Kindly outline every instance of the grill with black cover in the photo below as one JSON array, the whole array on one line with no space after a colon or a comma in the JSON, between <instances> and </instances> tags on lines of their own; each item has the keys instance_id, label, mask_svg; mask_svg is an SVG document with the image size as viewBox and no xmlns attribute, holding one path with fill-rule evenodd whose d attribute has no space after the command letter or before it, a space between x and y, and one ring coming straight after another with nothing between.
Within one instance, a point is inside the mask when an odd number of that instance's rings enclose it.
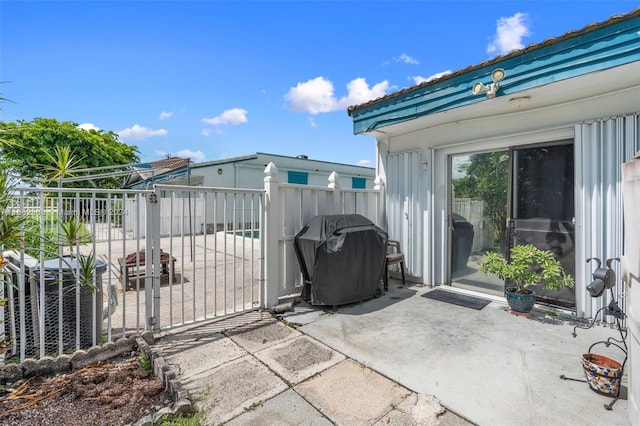
<instances>
[{"instance_id":1,"label":"grill with black cover","mask_svg":"<svg viewBox=\"0 0 640 426\"><path fill-rule=\"evenodd\" d=\"M303 297L314 305L338 305L356 302L374 297L379 289L385 266L388 236L386 232L362 215L355 214L315 216L295 237L294 247L305 282Z\"/></svg>"}]
</instances>

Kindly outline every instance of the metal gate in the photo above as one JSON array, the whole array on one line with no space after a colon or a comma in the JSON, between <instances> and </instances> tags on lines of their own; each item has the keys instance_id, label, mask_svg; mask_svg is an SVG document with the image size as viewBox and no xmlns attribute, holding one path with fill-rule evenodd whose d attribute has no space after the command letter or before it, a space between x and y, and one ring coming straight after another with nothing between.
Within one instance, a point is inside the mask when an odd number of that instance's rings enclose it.
<instances>
[{"instance_id":1,"label":"metal gate","mask_svg":"<svg viewBox=\"0 0 640 426\"><path fill-rule=\"evenodd\" d=\"M150 320L154 329L166 329L182 325L260 308L262 304L261 287L263 280L263 190L209 188L165 185L155 185L156 200L150 206L152 211L147 219L148 223L157 224L152 230L153 246L161 249L154 253L153 265L159 265L159 274L153 271L153 314Z\"/></svg>"}]
</instances>

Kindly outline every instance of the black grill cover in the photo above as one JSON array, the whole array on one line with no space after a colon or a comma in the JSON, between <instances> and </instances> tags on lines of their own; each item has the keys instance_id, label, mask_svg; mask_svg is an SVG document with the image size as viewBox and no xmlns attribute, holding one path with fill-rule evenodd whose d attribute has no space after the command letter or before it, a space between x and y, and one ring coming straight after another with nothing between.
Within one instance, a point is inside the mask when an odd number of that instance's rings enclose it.
<instances>
[{"instance_id":1,"label":"black grill cover","mask_svg":"<svg viewBox=\"0 0 640 426\"><path fill-rule=\"evenodd\" d=\"M295 236L294 247L305 282L303 297L310 300L313 305L337 305L351 303L373 297L380 284L385 267L388 235L364 216L355 214L337 215L316 216Z\"/></svg>"}]
</instances>

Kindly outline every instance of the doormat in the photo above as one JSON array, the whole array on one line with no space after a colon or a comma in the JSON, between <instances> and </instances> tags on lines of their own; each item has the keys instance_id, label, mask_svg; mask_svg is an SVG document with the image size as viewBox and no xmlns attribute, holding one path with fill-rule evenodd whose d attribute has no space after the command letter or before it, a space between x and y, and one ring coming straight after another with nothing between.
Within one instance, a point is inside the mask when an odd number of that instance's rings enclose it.
<instances>
[{"instance_id":1,"label":"doormat","mask_svg":"<svg viewBox=\"0 0 640 426\"><path fill-rule=\"evenodd\" d=\"M422 295L422 297L453 304L478 310L482 309L492 301L489 300L475 297L439 289L435 289Z\"/></svg>"}]
</instances>

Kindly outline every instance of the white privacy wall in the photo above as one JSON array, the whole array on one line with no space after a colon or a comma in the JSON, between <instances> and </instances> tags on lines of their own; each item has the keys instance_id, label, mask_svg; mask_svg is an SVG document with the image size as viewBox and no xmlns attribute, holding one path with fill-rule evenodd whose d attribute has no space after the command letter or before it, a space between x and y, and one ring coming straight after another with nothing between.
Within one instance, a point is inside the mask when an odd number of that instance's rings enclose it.
<instances>
[{"instance_id":1,"label":"white privacy wall","mask_svg":"<svg viewBox=\"0 0 640 426\"><path fill-rule=\"evenodd\" d=\"M592 317L603 306L609 304L610 294L597 298L591 298L586 294L585 287L591 280L591 273L596 266L593 262L586 264L586 258L597 257L605 261L610 258L620 258L623 253L623 205L621 167L623 163L630 160L640 149L640 116L636 113L586 122L577 125L575 130L576 182L576 306L578 316ZM619 278L615 294L620 295L625 291ZM612 262L618 278L620 274L619 262ZM623 297L621 307L625 309Z\"/></svg>"}]
</instances>

